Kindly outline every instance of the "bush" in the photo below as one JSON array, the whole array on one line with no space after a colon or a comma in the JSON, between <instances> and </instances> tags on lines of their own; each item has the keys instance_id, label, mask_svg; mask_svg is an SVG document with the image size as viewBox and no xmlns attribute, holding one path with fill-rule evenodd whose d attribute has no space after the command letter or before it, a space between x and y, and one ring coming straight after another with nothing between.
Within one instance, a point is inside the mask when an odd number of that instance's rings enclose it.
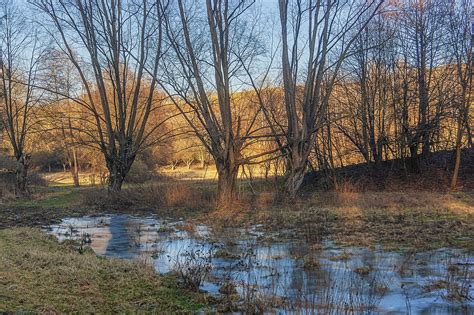
<instances>
[{"instance_id":1,"label":"bush","mask_svg":"<svg viewBox=\"0 0 474 315\"><path fill-rule=\"evenodd\" d=\"M169 257L169 260L174 263L174 270L179 276L184 287L193 291L199 291L200 287L211 271L213 267L212 262L213 248L207 248L204 244L199 248L195 249L190 246L183 252L179 252L176 257Z\"/></svg>"},{"instance_id":2,"label":"bush","mask_svg":"<svg viewBox=\"0 0 474 315\"><path fill-rule=\"evenodd\" d=\"M47 181L37 173L35 172L30 172L32 173L28 174L28 185L37 186L47 186Z\"/></svg>"},{"instance_id":3,"label":"bush","mask_svg":"<svg viewBox=\"0 0 474 315\"><path fill-rule=\"evenodd\" d=\"M16 176L14 172L9 171L9 172L5 171L4 172L0 172L0 199L5 200L7 200L15 198L15 194Z\"/></svg>"},{"instance_id":4,"label":"bush","mask_svg":"<svg viewBox=\"0 0 474 315\"><path fill-rule=\"evenodd\" d=\"M126 206L160 208L175 208L198 209L206 208L213 204L215 194L208 190L198 188L190 182L176 182L165 178L161 178L161 184L156 184L152 183L142 186L124 189L118 194L109 196L105 190L96 190L87 192L84 199L86 204L103 207L110 206L119 208ZM162 181L168 181L165 183Z\"/></svg>"},{"instance_id":5,"label":"bush","mask_svg":"<svg viewBox=\"0 0 474 315\"><path fill-rule=\"evenodd\" d=\"M141 184L151 179L153 174L153 171L140 159L136 159L133 164L131 168L125 179L126 182L129 183Z\"/></svg>"}]
</instances>

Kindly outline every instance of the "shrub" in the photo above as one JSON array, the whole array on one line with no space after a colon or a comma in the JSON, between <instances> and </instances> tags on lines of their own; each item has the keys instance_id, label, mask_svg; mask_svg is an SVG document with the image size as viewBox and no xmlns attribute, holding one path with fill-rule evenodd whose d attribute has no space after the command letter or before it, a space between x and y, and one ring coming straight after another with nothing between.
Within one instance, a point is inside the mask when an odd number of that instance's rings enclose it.
<instances>
[{"instance_id":1,"label":"shrub","mask_svg":"<svg viewBox=\"0 0 474 315\"><path fill-rule=\"evenodd\" d=\"M34 186L47 186L47 181L37 173L35 172L30 172L32 173L28 174L28 184Z\"/></svg>"},{"instance_id":2,"label":"shrub","mask_svg":"<svg viewBox=\"0 0 474 315\"><path fill-rule=\"evenodd\" d=\"M14 199L15 197L15 189L16 177L14 172L0 172L0 199L5 200Z\"/></svg>"},{"instance_id":3,"label":"shrub","mask_svg":"<svg viewBox=\"0 0 474 315\"><path fill-rule=\"evenodd\" d=\"M150 180L152 178L153 172L141 159L136 159L133 164L131 168L125 179L126 182L131 183L140 184Z\"/></svg>"}]
</instances>

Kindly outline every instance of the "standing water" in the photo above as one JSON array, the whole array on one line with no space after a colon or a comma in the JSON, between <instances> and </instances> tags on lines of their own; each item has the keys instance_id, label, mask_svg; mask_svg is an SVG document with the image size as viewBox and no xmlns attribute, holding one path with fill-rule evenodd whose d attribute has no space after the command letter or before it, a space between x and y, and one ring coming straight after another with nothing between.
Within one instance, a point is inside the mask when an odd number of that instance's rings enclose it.
<instances>
[{"instance_id":1,"label":"standing water","mask_svg":"<svg viewBox=\"0 0 474 315\"><path fill-rule=\"evenodd\" d=\"M431 314L462 313L474 313L474 290L473 285L474 257L455 249L443 249L426 252L388 252L380 248L336 247L329 241L314 245L294 240L278 240L278 235L270 235L260 225L247 229L227 229L216 238L208 227L201 225L194 226L183 221L166 221L152 217L142 218L122 215L96 217L66 218L59 224L44 228L61 241L68 239L80 239L99 255L104 256L143 260L153 265L158 273L177 271L187 286L194 286L233 304L238 304L240 309L258 311L275 311L279 313L312 313L316 310L321 310L325 313L382 313L386 314L413 313Z\"/></svg>"}]
</instances>

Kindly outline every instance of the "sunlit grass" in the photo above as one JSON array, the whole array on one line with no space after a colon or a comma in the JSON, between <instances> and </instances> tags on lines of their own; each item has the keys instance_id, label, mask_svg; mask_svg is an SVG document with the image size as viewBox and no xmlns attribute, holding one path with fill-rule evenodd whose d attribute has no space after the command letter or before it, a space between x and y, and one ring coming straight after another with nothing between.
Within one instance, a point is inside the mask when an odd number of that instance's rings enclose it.
<instances>
[{"instance_id":1,"label":"sunlit grass","mask_svg":"<svg viewBox=\"0 0 474 315\"><path fill-rule=\"evenodd\" d=\"M157 313L182 312L191 313L201 309L200 296L183 291L177 288L174 278L158 276L150 266L117 259L110 259L98 257L90 251L80 254L71 243L60 244L52 237L47 236L39 230L28 228L0 229L0 311L62 313L78 312L85 313L122 313L151 312Z\"/></svg>"},{"instance_id":2,"label":"sunlit grass","mask_svg":"<svg viewBox=\"0 0 474 315\"><path fill-rule=\"evenodd\" d=\"M28 199L17 200L11 203L12 206L19 207L31 207L54 208L59 208L72 207L81 203L81 192L77 190L73 190L68 187L61 187L61 189L48 190L44 190L32 196L32 198Z\"/></svg>"}]
</instances>

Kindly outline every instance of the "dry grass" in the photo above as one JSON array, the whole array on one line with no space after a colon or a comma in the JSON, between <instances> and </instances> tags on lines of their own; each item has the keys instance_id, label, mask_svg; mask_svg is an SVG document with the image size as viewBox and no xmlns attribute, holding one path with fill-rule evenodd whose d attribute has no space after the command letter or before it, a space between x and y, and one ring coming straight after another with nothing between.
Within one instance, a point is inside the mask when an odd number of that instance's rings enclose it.
<instances>
[{"instance_id":1,"label":"dry grass","mask_svg":"<svg viewBox=\"0 0 474 315\"><path fill-rule=\"evenodd\" d=\"M172 279L158 276L151 267L121 260L100 258L88 251L80 255L71 243L58 244L53 238L45 235L39 230L28 228L18 228L14 229L0 230L0 312L68 313L72 312L89 313L122 313L149 312L168 313L173 312L189 313L194 312L203 306L197 301L198 295L185 292L177 288Z\"/></svg>"},{"instance_id":2,"label":"dry grass","mask_svg":"<svg viewBox=\"0 0 474 315\"><path fill-rule=\"evenodd\" d=\"M472 249L474 234L474 199L472 194L463 193L459 194L413 193L400 192L396 193L348 193L324 193L318 194L295 209L294 226L306 226L307 230L324 232L340 243L370 246L379 243L392 247L400 247L411 246L427 248L444 246L467 247ZM279 211L280 222L290 221L283 211Z\"/></svg>"},{"instance_id":3,"label":"dry grass","mask_svg":"<svg viewBox=\"0 0 474 315\"><path fill-rule=\"evenodd\" d=\"M427 192L408 193L404 192L367 192L363 193L347 192L319 192L291 203L265 202L266 206L257 207L250 203L214 211L209 214L204 214L202 220L211 225L226 226L232 225L239 226L261 223L270 230L289 230L289 237L306 240L311 243L317 243L328 237L343 245L351 245L372 246L376 244L382 244L392 248L416 247L426 249L446 246L466 248L474 251L474 194L469 193L446 194Z\"/></svg>"},{"instance_id":4,"label":"dry grass","mask_svg":"<svg viewBox=\"0 0 474 315\"><path fill-rule=\"evenodd\" d=\"M454 213L465 214L474 214L474 194L470 193L460 193L456 194L429 192L410 192L402 191L400 192L367 192L363 193L353 192L328 192L315 194L307 201L315 206L321 207L326 206L334 208L353 209L386 209L392 211L400 211L412 209L429 207L445 209Z\"/></svg>"},{"instance_id":5,"label":"dry grass","mask_svg":"<svg viewBox=\"0 0 474 315\"><path fill-rule=\"evenodd\" d=\"M16 199L15 190L14 184L12 184L0 178L0 202L7 202Z\"/></svg>"},{"instance_id":6,"label":"dry grass","mask_svg":"<svg viewBox=\"0 0 474 315\"><path fill-rule=\"evenodd\" d=\"M48 198L24 203L24 210L19 203L14 210L10 207L0 207L0 226L11 226L20 223L31 225L36 222L47 223L49 219L75 214L100 213L157 214L161 216L190 219L200 221L213 227L217 231L226 226L235 226L242 227L260 223L272 230L288 230L288 236L317 243L328 237L341 244L370 246L381 243L394 248L410 247L433 248L445 246L452 246L474 249L474 192L449 193L420 191L376 192L357 192L357 188L345 183L340 185L338 191L307 193L299 199L288 202L281 201L280 195L266 183L254 182L252 191L246 183L239 183L238 197L233 204L226 207L216 208L215 200L216 182L200 181L184 181L162 178L160 181L126 187L119 195L109 197L105 189L92 188L84 188L80 190L69 190L69 194L57 195L66 188L59 188ZM35 211L30 210L36 205L40 205Z\"/></svg>"},{"instance_id":7,"label":"dry grass","mask_svg":"<svg viewBox=\"0 0 474 315\"><path fill-rule=\"evenodd\" d=\"M103 211L118 210L133 213L137 210L144 210L158 212L168 215L178 212L187 211L200 211L214 207L215 194L204 187L194 185L189 182L167 180L161 183L149 183L145 185L135 185L122 190L118 195L108 195L106 189L90 189L83 192L84 201L84 205L95 207Z\"/></svg>"}]
</instances>

